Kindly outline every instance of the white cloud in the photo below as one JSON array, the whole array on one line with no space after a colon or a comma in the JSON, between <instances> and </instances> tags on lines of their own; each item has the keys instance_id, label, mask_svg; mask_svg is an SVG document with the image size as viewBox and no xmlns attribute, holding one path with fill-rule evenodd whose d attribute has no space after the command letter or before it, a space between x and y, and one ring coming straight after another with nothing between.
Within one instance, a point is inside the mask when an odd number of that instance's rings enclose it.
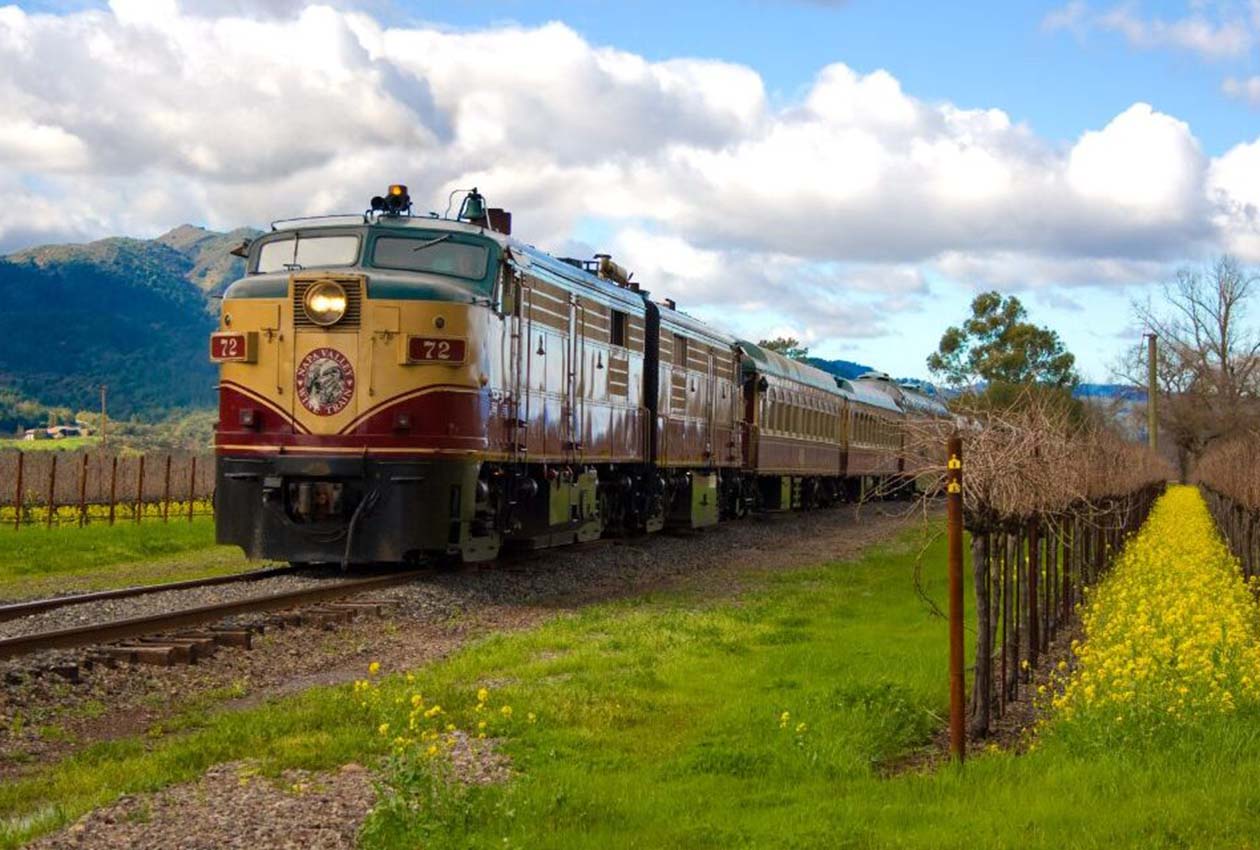
<instances>
[{"instance_id":1,"label":"white cloud","mask_svg":"<svg viewBox=\"0 0 1260 850\"><path fill-rule=\"evenodd\" d=\"M1227 96L1245 101L1254 106L1260 106L1260 75L1240 79L1228 76L1222 83L1222 90Z\"/></svg>"},{"instance_id":2,"label":"white cloud","mask_svg":"<svg viewBox=\"0 0 1260 850\"><path fill-rule=\"evenodd\" d=\"M1148 104L1140 103L1132 106L1101 130L1085 133L1072 150L1068 159L1067 176L1069 185L1083 197L1128 216L1138 216L1149 223L1178 222L1194 218L1199 211L1206 162L1187 124L1155 111Z\"/></svg>"},{"instance_id":3,"label":"white cloud","mask_svg":"<svg viewBox=\"0 0 1260 850\"><path fill-rule=\"evenodd\" d=\"M861 73L838 62L821 69L799 100L771 104L760 76L749 67L703 59L655 60L589 42L563 24L455 32L426 26L390 27L362 11L233 0L153 4L116 0L109 10L53 16L0 7L0 247L110 233L153 234L188 219L224 228L289 215L361 210L386 182L406 181L420 206L441 209L451 189L478 185L495 204L514 209L518 234L542 246L567 243L580 222L597 221L618 254L656 294L699 306L735 303L745 319L796 327L802 339L886 332L891 312L919 308L929 296L928 273L975 284L1128 283L1179 257L1224 245L1260 261L1254 186L1260 185L1260 153L1241 147L1214 162L1205 157L1187 124L1139 103L1065 147L1047 142L999 109L968 109L916 99L887 71ZM74 197L73 212L48 199Z\"/></svg>"},{"instance_id":4,"label":"white cloud","mask_svg":"<svg viewBox=\"0 0 1260 850\"><path fill-rule=\"evenodd\" d=\"M1064 6L1051 11L1042 20L1043 28L1049 30L1069 29L1080 35L1091 29L1119 34L1132 46L1142 49L1170 48L1187 51L1214 60L1244 56L1255 43L1254 27L1243 10L1238 10L1231 4L1221 4L1219 9L1211 8L1218 5L1191 1L1187 15L1169 20L1163 18L1142 16L1135 2L1127 2L1096 13L1082 0L1073 0Z\"/></svg>"},{"instance_id":5,"label":"white cloud","mask_svg":"<svg viewBox=\"0 0 1260 850\"><path fill-rule=\"evenodd\" d=\"M1078 29L1086 19L1088 11L1088 5L1082 0L1072 0L1064 6L1053 10L1045 15L1042 21L1042 28L1048 31L1053 31L1063 29Z\"/></svg>"},{"instance_id":6,"label":"white cloud","mask_svg":"<svg viewBox=\"0 0 1260 850\"><path fill-rule=\"evenodd\" d=\"M1216 201L1215 222L1222 236L1223 247L1247 261L1254 262L1260 261L1260 139L1253 142L1237 145L1212 163L1208 179L1209 189Z\"/></svg>"}]
</instances>

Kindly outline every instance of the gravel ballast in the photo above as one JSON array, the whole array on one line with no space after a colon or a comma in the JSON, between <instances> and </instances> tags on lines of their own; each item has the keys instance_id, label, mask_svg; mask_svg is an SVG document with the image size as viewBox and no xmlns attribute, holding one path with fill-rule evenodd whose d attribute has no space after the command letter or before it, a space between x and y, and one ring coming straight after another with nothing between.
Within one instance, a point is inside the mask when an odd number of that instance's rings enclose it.
<instances>
[{"instance_id":1,"label":"gravel ballast","mask_svg":"<svg viewBox=\"0 0 1260 850\"><path fill-rule=\"evenodd\" d=\"M354 850L358 830L376 798L369 772L359 765L348 765L337 771L318 773L290 769L275 780L261 776L249 762L235 762L212 767L199 782L176 786L154 794L126 795L113 804L86 815L70 827L27 846L41 850L66 850L88 848L107 850L250 850L257 848L291 848L295 850Z\"/></svg>"},{"instance_id":2,"label":"gravel ballast","mask_svg":"<svg viewBox=\"0 0 1260 850\"><path fill-rule=\"evenodd\" d=\"M266 594L301 590L328 582L328 578L303 575L283 575L230 583L158 592L141 596L107 599L60 607L0 623L0 638L6 638L109 622L114 620L166 613L182 609L235 601Z\"/></svg>"}]
</instances>

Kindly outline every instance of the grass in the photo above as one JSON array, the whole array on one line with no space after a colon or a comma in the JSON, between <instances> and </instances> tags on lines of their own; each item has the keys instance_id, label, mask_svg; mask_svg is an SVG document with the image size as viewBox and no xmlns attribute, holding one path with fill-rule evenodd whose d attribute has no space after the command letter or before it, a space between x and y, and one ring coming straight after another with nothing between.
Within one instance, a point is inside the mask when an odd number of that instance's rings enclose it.
<instances>
[{"instance_id":1,"label":"grass","mask_svg":"<svg viewBox=\"0 0 1260 850\"><path fill-rule=\"evenodd\" d=\"M534 630L485 639L405 680L386 660L369 708L361 707L349 687L317 688L244 711L206 713L172 736L103 742L0 789L0 847L12 847L119 796L193 779L212 764L250 757L268 774L290 767L322 769L353 761L371 764L391 746L377 724L403 728L411 694L443 706L443 718L469 730L484 716L517 772L507 785L443 791L410 810L408 793L430 787L397 770L385 775L401 795L396 806L388 798L364 829L369 848L840 847L1247 847L1260 843L1260 719L1244 715L1201 725L1146 749L1082 749L1052 737L1025 756L987 752L958 767L886 777L885 766L924 747L942 721L946 697L944 623L928 614L912 588L913 547L904 541L854 562L748 578L740 598L716 601L691 593L660 594L561 616ZM927 592L941 599L942 545L928 550ZM491 691L485 713L474 710L481 686Z\"/></svg>"},{"instance_id":2,"label":"grass","mask_svg":"<svg viewBox=\"0 0 1260 850\"><path fill-rule=\"evenodd\" d=\"M70 451L98 446L100 442L100 436L88 436L86 437L70 437L59 439L29 440L19 439L0 439L0 450L11 449L22 451Z\"/></svg>"},{"instance_id":3,"label":"grass","mask_svg":"<svg viewBox=\"0 0 1260 850\"><path fill-rule=\"evenodd\" d=\"M181 580L237 572L259 565L247 562L236 547L214 545L213 519L200 517L191 522L181 519L166 523L148 520L142 523L90 524L82 528L74 526L57 527L27 526L16 532L10 527L0 527L0 599L32 598L70 590L88 591L144 583Z\"/></svg>"}]
</instances>

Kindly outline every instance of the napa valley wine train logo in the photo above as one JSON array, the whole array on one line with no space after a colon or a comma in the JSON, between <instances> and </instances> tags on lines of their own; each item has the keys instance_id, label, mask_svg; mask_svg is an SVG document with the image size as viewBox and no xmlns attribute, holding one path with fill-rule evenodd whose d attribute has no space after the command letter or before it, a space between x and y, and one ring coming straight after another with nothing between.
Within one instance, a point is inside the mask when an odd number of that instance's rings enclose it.
<instances>
[{"instance_id":1,"label":"napa valley wine train logo","mask_svg":"<svg viewBox=\"0 0 1260 850\"><path fill-rule=\"evenodd\" d=\"M355 376L351 362L340 352L330 347L321 347L311 351L302 359L296 370L296 392L303 406L316 415L327 416L335 415L344 409L353 397L355 386Z\"/></svg>"}]
</instances>

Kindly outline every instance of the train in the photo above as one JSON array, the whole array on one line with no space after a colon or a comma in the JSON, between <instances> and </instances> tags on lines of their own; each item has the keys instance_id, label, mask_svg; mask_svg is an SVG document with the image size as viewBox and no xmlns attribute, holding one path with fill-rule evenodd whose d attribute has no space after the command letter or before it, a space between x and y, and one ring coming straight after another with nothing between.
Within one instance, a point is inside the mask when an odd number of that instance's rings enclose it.
<instances>
[{"instance_id":1,"label":"train","mask_svg":"<svg viewBox=\"0 0 1260 850\"><path fill-rule=\"evenodd\" d=\"M754 512L809 509L857 499L886 485L914 485L905 437L908 420L950 415L935 396L876 372L846 380L697 320L668 299L657 300L607 253L588 259L555 257L512 236L511 213L489 205L477 188L466 192L454 212L416 214L405 185L394 184L362 214L282 220L236 249L247 270L222 296L219 327L210 337L210 359L219 366L215 507L217 541L238 546L250 557L302 564L398 564L432 560L487 561L512 548L535 549L672 528L701 529Z\"/></svg>"}]
</instances>

